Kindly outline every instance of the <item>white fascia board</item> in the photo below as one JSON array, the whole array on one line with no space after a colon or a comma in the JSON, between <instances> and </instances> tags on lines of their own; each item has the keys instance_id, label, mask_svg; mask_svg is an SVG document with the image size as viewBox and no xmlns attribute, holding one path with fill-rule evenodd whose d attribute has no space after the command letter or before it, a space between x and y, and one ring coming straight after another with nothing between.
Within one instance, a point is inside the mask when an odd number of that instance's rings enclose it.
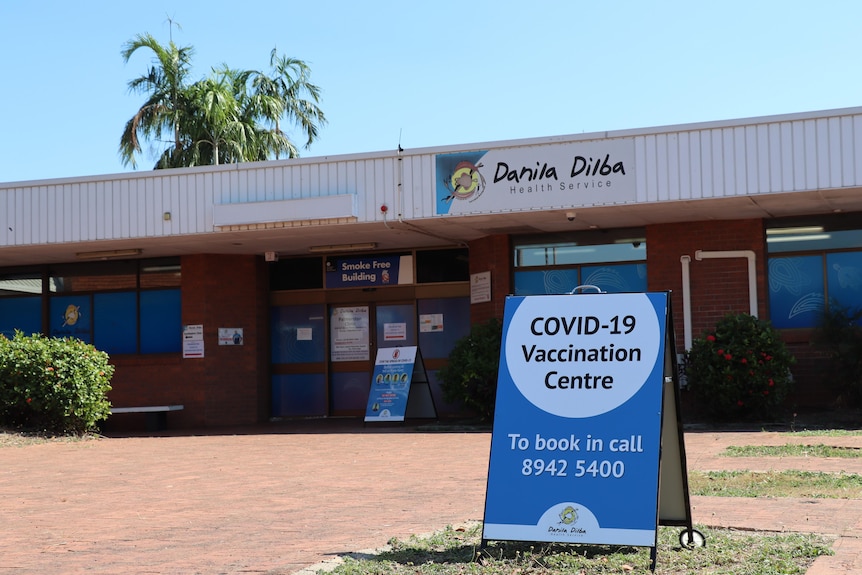
<instances>
[{"instance_id":1,"label":"white fascia board","mask_svg":"<svg viewBox=\"0 0 862 575\"><path fill-rule=\"evenodd\" d=\"M349 217L356 217L355 195L351 194L338 195L313 198L244 203L224 204L214 204L213 209L213 225L218 227L294 221L327 219Z\"/></svg>"}]
</instances>

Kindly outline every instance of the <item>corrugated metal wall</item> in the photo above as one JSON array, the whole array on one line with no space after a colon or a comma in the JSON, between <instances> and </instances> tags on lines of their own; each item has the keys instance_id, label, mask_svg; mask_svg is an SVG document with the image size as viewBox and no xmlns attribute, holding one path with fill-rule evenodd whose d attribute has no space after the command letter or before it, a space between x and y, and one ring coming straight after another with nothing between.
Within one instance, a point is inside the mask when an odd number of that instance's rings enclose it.
<instances>
[{"instance_id":1,"label":"corrugated metal wall","mask_svg":"<svg viewBox=\"0 0 862 575\"><path fill-rule=\"evenodd\" d=\"M636 137L636 165L638 177L638 202L702 199L859 186L862 182L862 114L842 116L654 134Z\"/></svg>"},{"instance_id":2,"label":"corrugated metal wall","mask_svg":"<svg viewBox=\"0 0 862 575\"><path fill-rule=\"evenodd\" d=\"M217 204L300 199L342 194L357 194L358 222L380 220L379 206L385 204L405 218L434 217L434 154L453 151L455 147L404 153L402 161L396 153L341 156L333 160L313 158L308 159L0 185L0 245L22 245L114 239L142 238L213 232L212 205ZM724 122L696 127L619 132L607 136L635 138L638 203L699 199L860 186L862 182L862 109L857 108L820 117L810 114L734 123ZM484 144L477 148L486 149L596 139L596 134L576 137ZM163 212L171 212L171 221L164 221Z\"/></svg>"}]
</instances>

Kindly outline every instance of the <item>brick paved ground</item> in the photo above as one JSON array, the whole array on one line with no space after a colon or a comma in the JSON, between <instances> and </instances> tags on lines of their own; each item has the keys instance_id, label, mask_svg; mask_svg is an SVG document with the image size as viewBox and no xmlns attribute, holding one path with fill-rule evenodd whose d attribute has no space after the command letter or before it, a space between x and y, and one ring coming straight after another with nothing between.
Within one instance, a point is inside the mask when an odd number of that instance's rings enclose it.
<instances>
[{"instance_id":1,"label":"brick paved ground","mask_svg":"<svg viewBox=\"0 0 862 575\"><path fill-rule=\"evenodd\" d=\"M757 530L806 532L833 535L839 537L833 547L836 555L818 558L806 575L862 574L862 500L812 499L745 499L692 496L692 514L695 522L712 527L728 527ZM691 433L685 435L688 468L707 471L726 470L750 470L754 471L787 470L862 473L862 458L817 458L811 457L753 458L721 457L717 456L730 445L783 445L789 443L815 444L824 443L829 445L862 448L862 436L837 437L791 436L768 432L727 432Z\"/></svg>"},{"instance_id":2,"label":"brick paved ground","mask_svg":"<svg viewBox=\"0 0 862 575\"><path fill-rule=\"evenodd\" d=\"M192 436L130 437L71 443L53 443L0 449L0 574L239 573L289 574L347 552L382 546L392 536L402 537L482 518L490 433L425 433L406 427L367 429L360 423L319 422L315 424ZM709 497L692 497L694 522L747 529L803 531L838 535L835 556L818 559L808 575L862 573L862 501L802 500L744 500ZM716 457L726 445L786 441L775 433L686 433L688 469L777 468L845 470L862 474L862 461L804 458L742 460ZM862 448L862 436L840 440Z\"/></svg>"}]
</instances>

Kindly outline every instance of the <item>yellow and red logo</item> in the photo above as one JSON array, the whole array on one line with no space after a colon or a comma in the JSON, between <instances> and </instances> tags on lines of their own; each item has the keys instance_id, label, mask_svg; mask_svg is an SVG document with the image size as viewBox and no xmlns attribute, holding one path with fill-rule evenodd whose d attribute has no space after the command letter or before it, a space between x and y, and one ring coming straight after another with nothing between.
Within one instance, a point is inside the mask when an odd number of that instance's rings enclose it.
<instances>
[{"instance_id":1,"label":"yellow and red logo","mask_svg":"<svg viewBox=\"0 0 862 575\"><path fill-rule=\"evenodd\" d=\"M446 187L451 194L444 199L447 203L456 198L461 200L474 199L478 198L484 190L485 186L485 180L479 170L482 165L481 163L475 165L467 161L462 161L457 164L453 172L445 183Z\"/></svg>"}]
</instances>

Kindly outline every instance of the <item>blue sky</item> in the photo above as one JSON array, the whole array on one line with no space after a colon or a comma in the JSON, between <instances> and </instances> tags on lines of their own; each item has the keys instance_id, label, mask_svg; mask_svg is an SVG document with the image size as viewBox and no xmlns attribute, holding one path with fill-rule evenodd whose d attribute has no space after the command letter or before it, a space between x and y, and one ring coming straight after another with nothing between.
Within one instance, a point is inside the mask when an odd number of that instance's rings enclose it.
<instances>
[{"instance_id":1,"label":"blue sky","mask_svg":"<svg viewBox=\"0 0 862 575\"><path fill-rule=\"evenodd\" d=\"M170 38L169 17L183 26L172 31L175 43L195 47L193 78L203 77L222 62L235 68L266 69L272 48L310 63L313 81L323 89L322 107L329 121L318 142L301 154L305 157L393 150L400 143L405 149L614 130L862 106L862 3L855 0L785 1L668 1L496 0L415 2L411 1L343 0L233 2L185 0L140 2L44 0L3 0L0 4L0 182L130 172L120 161L116 148L124 125L144 99L127 91L127 81L145 72L151 57L142 50L124 65L119 51L137 33L150 33L166 44ZM149 169L151 156L141 157L138 170Z\"/></svg>"}]
</instances>

